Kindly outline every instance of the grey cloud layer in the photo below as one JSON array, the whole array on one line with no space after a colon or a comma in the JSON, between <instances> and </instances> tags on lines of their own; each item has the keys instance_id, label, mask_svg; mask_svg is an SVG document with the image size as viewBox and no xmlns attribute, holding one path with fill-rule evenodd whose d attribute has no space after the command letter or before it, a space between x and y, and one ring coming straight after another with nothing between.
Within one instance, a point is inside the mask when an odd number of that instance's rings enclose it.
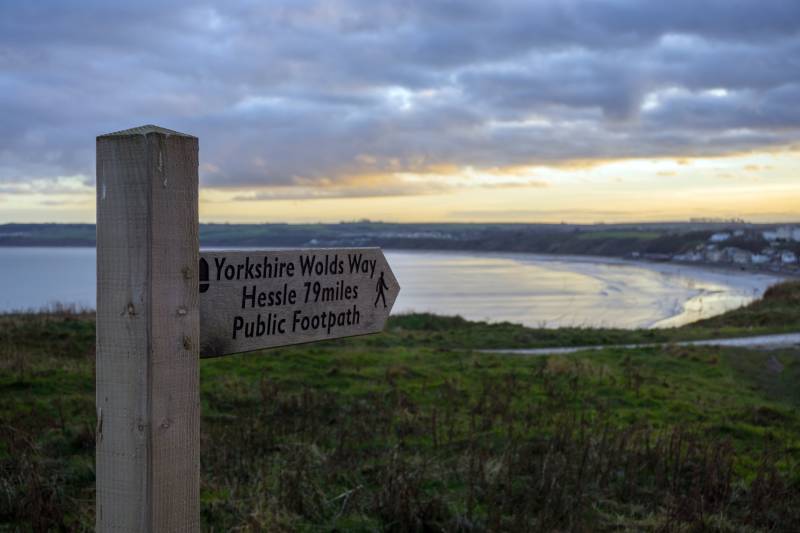
<instances>
[{"instance_id":1,"label":"grey cloud layer","mask_svg":"<svg viewBox=\"0 0 800 533\"><path fill-rule=\"evenodd\" d=\"M800 138L800 1L742 0L643 2L630 0L485 2L435 1L227 2L216 7L213 3L155 2L13 2L0 0L0 184L75 175L93 176L93 136L150 121L200 136L203 184L220 187L336 183L352 175L425 170L442 164L481 167L550 163L597 158L721 153L794 143Z\"/></svg>"}]
</instances>

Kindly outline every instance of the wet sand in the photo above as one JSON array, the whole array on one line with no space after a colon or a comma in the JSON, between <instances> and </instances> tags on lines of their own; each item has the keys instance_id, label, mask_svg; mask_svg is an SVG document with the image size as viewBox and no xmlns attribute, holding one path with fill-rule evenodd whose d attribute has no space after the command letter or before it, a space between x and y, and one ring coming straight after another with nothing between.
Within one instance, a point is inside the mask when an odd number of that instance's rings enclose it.
<instances>
[{"instance_id":1,"label":"wet sand","mask_svg":"<svg viewBox=\"0 0 800 533\"><path fill-rule=\"evenodd\" d=\"M388 251L386 255L403 288L395 306L395 312L427 311L448 315L460 315L470 320L507 321L535 327L553 328L567 326L641 328L678 326L739 307L761 296L768 287L785 279L777 276L711 269L666 263L633 262L619 259L578 256L554 256L504 253Z\"/></svg>"}]
</instances>

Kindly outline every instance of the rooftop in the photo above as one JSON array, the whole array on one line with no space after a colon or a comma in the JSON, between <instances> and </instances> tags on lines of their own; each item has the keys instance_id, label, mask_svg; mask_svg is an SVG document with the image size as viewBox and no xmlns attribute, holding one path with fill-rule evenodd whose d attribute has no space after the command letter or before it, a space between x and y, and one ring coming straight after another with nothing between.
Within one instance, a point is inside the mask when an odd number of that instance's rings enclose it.
<instances>
[{"instance_id":1,"label":"rooftop","mask_svg":"<svg viewBox=\"0 0 800 533\"><path fill-rule=\"evenodd\" d=\"M98 136L98 138L123 136L146 135L153 133L159 134L180 136L190 138L194 138L194 136L154 125L145 125L141 126L115 132L113 132Z\"/></svg>"}]
</instances>

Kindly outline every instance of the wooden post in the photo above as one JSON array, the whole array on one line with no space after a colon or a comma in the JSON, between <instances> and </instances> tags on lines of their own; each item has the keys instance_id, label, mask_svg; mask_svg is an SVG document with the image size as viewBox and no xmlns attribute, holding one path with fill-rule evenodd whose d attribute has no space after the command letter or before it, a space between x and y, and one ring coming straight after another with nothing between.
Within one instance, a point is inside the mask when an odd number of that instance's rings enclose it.
<instances>
[{"instance_id":1,"label":"wooden post","mask_svg":"<svg viewBox=\"0 0 800 533\"><path fill-rule=\"evenodd\" d=\"M199 478L200 446L199 438L198 183L198 140L194 137L154 126L144 126L97 137L97 351L96 396L97 413L96 490L97 531L199 531Z\"/></svg>"}]
</instances>

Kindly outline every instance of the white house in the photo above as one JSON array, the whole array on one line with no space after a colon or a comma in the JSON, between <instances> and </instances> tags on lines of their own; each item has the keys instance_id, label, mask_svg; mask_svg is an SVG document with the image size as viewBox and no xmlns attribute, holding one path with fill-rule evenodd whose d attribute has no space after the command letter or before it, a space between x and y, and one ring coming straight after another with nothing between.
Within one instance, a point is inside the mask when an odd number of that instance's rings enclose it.
<instances>
[{"instance_id":1,"label":"white house","mask_svg":"<svg viewBox=\"0 0 800 533\"><path fill-rule=\"evenodd\" d=\"M695 251L691 251L683 254L679 254L674 256L674 260L678 261L691 262L698 262L703 260L703 253Z\"/></svg>"},{"instance_id":2,"label":"white house","mask_svg":"<svg viewBox=\"0 0 800 533\"><path fill-rule=\"evenodd\" d=\"M767 230L762 233L763 238L767 241L769 242L773 242L777 240L778 236L776 231L768 230Z\"/></svg>"},{"instance_id":3,"label":"white house","mask_svg":"<svg viewBox=\"0 0 800 533\"><path fill-rule=\"evenodd\" d=\"M762 254L753 254L751 258L751 262L754 264L765 264L769 262L770 261L770 257L766 255Z\"/></svg>"},{"instance_id":4,"label":"white house","mask_svg":"<svg viewBox=\"0 0 800 533\"><path fill-rule=\"evenodd\" d=\"M792 231L792 239L796 242L800 242L800 227L794 227Z\"/></svg>"},{"instance_id":5,"label":"white house","mask_svg":"<svg viewBox=\"0 0 800 533\"><path fill-rule=\"evenodd\" d=\"M797 257L795 253L791 251L786 250L781 253L781 262L785 264L792 264L797 263Z\"/></svg>"},{"instance_id":6,"label":"white house","mask_svg":"<svg viewBox=\"0 0 800 533\"><path fill-rule=\"evenodd\" d=\"M729 261L738 264L748 264L751 262L751 258L752 254L748 251L737 248L730 247L725 249L725 254Z\"/></svg>"},{"instance_id":7,"label":"white house","mask_svg":"<svg viewBox=\"0 0 800 533\"><path fill-rule=\"evenodd\" d=\"M787 242L793 239L792 238L793 228L788 226L785 226L777 228L776 233L776 240L784 242Z\"/></svg>"},{"instance_id":8,"label":"white house","mask_svg":"<svg viewBox=\"0 0 800 533\"><path fill-rule=\"evenodd\" d=\"M720 233L716 233L711 235L709 239L710 242L719 243L719 242L723 242L727 240L731 237L731 234L726 232L722 232Z\"/></svg>"}]
</instances>

